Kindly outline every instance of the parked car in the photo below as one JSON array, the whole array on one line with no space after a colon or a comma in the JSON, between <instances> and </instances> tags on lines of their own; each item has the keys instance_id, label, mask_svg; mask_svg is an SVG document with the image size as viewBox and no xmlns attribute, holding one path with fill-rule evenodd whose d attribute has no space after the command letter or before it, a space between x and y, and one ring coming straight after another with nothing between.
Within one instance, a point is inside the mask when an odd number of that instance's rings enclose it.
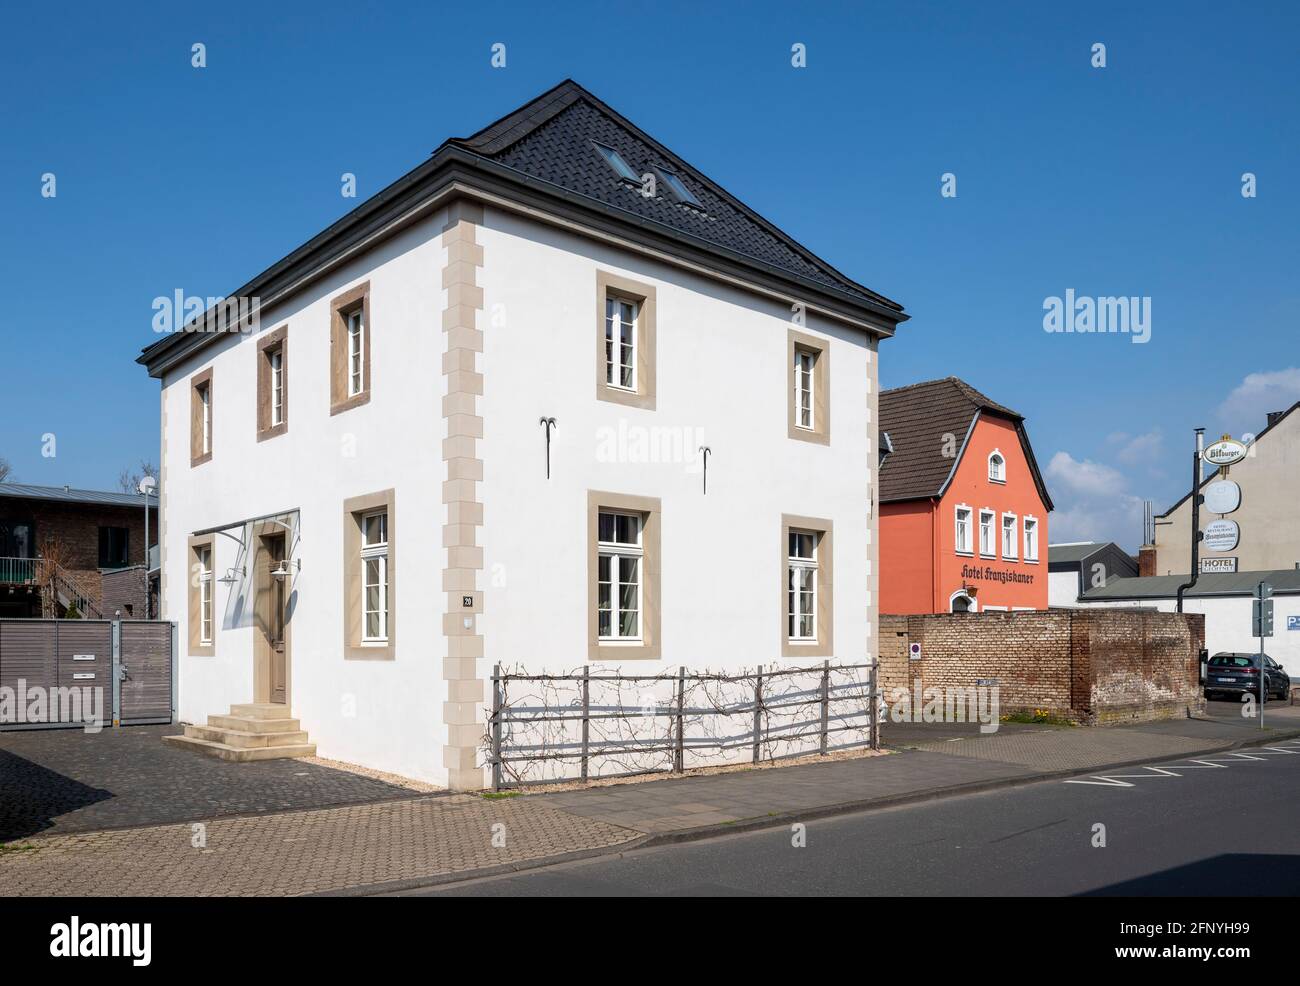
<instances>
[{"instance_id":1,"label":"parked car","mask_svg":"<svg viewBox=\"0 0 1300 986\"><path fill-rule=\"evenodd\" d=\"M1220 695L1227 697L1240 696L1249 693L1259 697L1260 691L1260 654L1221 652L1210 657L1207 665L1204 692L1207 699ZM1289 699L1290 689L1290 677L1277 662L1266 654L1263 657L1265 669L1265 689L1270 698Z\"/></svg>"}]
</instances>

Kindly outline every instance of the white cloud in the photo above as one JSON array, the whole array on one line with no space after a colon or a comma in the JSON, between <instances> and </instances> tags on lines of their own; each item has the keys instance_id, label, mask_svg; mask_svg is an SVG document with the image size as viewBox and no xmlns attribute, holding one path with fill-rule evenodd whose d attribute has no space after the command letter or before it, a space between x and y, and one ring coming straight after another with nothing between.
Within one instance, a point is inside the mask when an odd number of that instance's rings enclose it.
<instances>
[{"instance_id":1,"label":"white cloud","mask_svg":"<svg viewBox=\"0 0 1300 986\"><path fill-rule=\"evenodd\" d=\"M1078 460L1065 451L1058 451L1049 462L1045 473L1055 507L1048 522L1051 542L1076 541L1114 541L1131 551L1140 539L1144 500L1126 490L1126 479L1123 473L1111 466L1088 459ZM1125 435L1115 436L1125 449L1146 435L1137 439Z\"/></svg>"},{"instance_id":2,"label":"white cloud","mask_svg":"<svg viewBox=\"0 0 1300 986\"><path fill-rule=\"evenodd\" d=\"M1078 494L1101 495L1114 493L1121 489L1124 483L1122 474L1110 466L1087 459L1077 460L1064 451L1058 451L1051 459L1046 470L1048 477L1071 492Z\"/></svg>"},{"instance_id":3,"label":"white cloud","mask_svg":"<svg viewBox=\"0 0 1300 986\"><path fill-rule=\"evenodd\" d=\"M1112 434L1108 439L1111 444L1120 446L1115 454L1117 460L1125 465L1152 464L1163 454L1163 434L1159 428L1136 436L1121 432Z\"/></svg>"},{"instance_id":4,"label":"white cloud","mask_svg":"<svg viewBox=\"0 0 1300 986\"><path fill-rule=\"evenodd\" d=\"M1219 406L1216 412L1220 425L1231 434L1251 433L1256 434L1265 428L1267 412L1287 409L1300 399L1300 368L1292 367L1286 369L1248 374Z\"/></svg>"}]
</instances>

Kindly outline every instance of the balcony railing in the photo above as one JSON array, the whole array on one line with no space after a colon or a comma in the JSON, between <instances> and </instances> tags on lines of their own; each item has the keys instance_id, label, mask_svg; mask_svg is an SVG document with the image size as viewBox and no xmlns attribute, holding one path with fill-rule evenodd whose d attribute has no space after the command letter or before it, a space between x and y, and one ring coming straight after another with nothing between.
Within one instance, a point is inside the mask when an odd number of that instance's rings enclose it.
<instances>
[{"instance_id":1,"label":"balcony railing","mask_svg":"<svg viewBox=\"0 0 1300 986\"><path fill-rule=\"evenodd\" d=\"M38 580L38 572L39 558L0 557L0 584L35 584Z\"/></svg>"}]
</instances>

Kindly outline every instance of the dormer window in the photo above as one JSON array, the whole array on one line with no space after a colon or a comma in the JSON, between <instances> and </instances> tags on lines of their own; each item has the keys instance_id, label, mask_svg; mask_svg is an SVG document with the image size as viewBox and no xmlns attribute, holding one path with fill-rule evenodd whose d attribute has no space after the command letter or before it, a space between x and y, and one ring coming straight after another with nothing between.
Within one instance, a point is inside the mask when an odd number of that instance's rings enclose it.
<instances>
[{"instance_id":1,"label":"dormer window","mask_svg":"<svg viewBox=\"0 0 1300 986\"><path fill-rule=\"evenodd\" d=\"M608 146L596 143L596 147L606 161L622 180L640 185L640 179L617 151Z\"/></svg>"},{"instance_id":2,"label":"dormer window","mask_svg":"<svg viewBox=\"0 0 1300 986\"><path fill-rule=\"evenodd\" d=\"M988 477L990 482L1002 483L1006 483L1006 468L1005 459L999 451L995 450L990 455L988 459Z\"/></svg>"},{"instance_id":3,"label":"dormer window","mask_svg":"<svg viewBox=\"0 0 1300 986\"><path fill-rule=\"evenodd\" d=\"M698 209L703 210L703 206L696 197L687 187L677 174L662 168L656 168L659 174L677 201Z\"/></svg>"}]
</instances>

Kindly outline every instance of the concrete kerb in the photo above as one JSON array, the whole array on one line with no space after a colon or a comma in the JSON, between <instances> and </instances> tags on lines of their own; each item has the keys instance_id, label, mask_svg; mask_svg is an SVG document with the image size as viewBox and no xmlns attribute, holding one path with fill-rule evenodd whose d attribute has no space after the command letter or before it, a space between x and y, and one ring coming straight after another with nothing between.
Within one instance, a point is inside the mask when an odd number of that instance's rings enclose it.
<instances>
[{"instance_id":1,"label":"concrete kerb","mask_svg":"<svg viewBox=\"0 0 1300 986\"><path fill-rule=\"evenodd\" d=\"M1240 740L1178 755L1150 757L1093 766L1088 768L1049 771L1018 777L997 779L954 785L880 798L870 798L813 807L795 812L784 812L729 822L708 824L665 833L652 834L618 845L540 858L426 879L417 879L392 885L350 888L325 894L331 896L362 896L463 883L591 858L621 855L630 851L703 840L730 834L744 833L841 815L924 803L945 798L977 794L1057 780L1088 776L1115 770L1199 757L1276 743L1300 737L1300 729L1289 729L1269 736Z\"/></svg>"}]
</instances>

